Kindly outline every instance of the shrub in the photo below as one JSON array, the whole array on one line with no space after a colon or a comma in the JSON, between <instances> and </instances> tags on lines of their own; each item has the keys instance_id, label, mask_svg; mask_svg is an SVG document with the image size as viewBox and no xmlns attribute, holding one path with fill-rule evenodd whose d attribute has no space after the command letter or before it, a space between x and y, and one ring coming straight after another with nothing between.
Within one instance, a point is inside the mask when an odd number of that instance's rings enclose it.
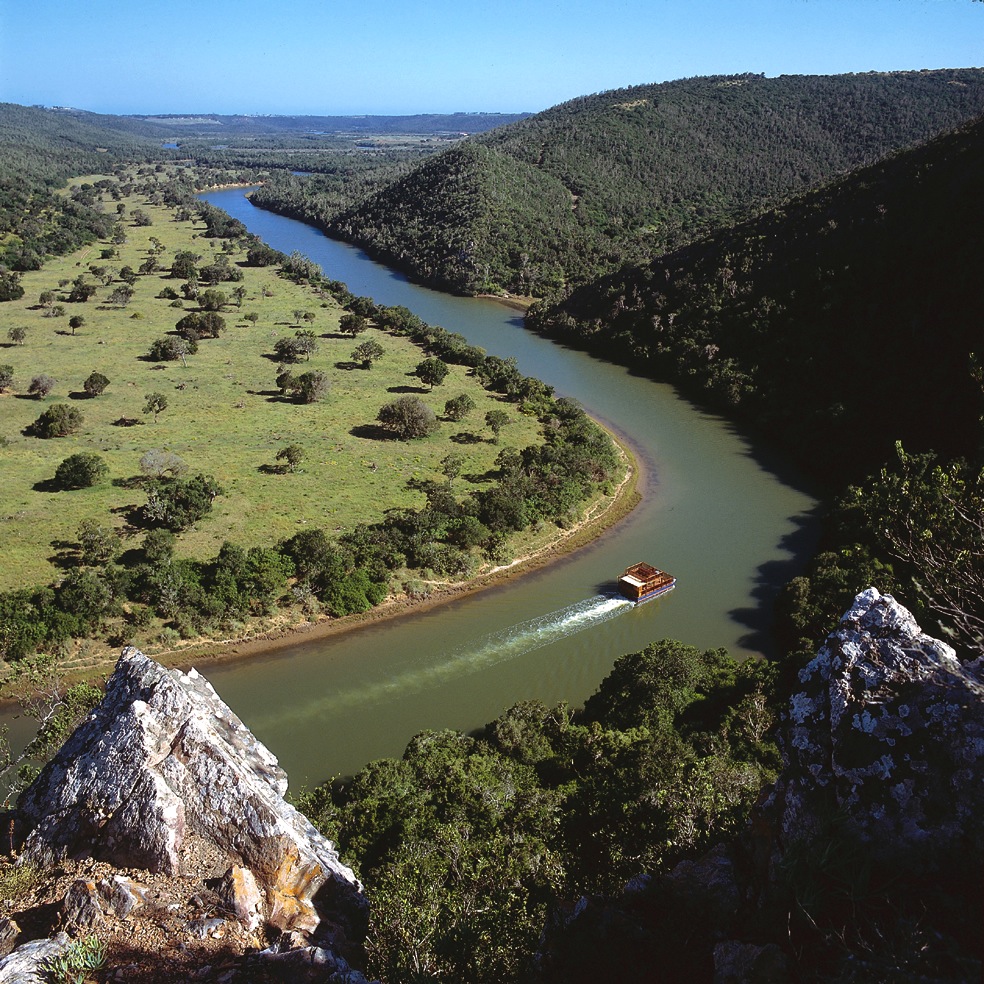
<instances>
[{"instance_id":1,"label":"shrub","mask_svg":"<svg viewBox=\"0 0 984 984\"><path fill-rule=\"evenodd\" d=\"M423 438L434 432L439 425L434 411L417 396L405 396L383 406L376 417L386 429L402 440Z\"/></svg>"},{"instance_id":2,"label":"shrub","mask_svg":"<svg viewBox=\"0 0 984 984\"><path fill-rule=\"evenodd\" d=\"M66 404L54 404L40 415L31 426L30 430L33 435L44 439L67 436L78 431L81 427L84 417L81 411Z\"/></svg>"},{"instance_id":3,"label":"shrub","mask_svg":"<svg viewBox=\"0 0 984 984\"><path fill-rule=\"evenodd\" d=\"M107 476L109 472L108 466L99 455L91 452L81 452L70 456L62 461L58 466L55 473L55 482L63 489L81 489L90 487L96 484Z\"/></svg>"},{"instance_id":4,"label":"shrub","mask_svg":"<svg viewBox=\"0 0 984 984\"><path fill-rule=\"evenodd\" d=\"M87 395L91 397L95 397L102 394L110 383L109 378L97 371L93 371L86 379L83 384L83 388Z\"/></svg>"},{"instance_id":5,"label":"shrub","mask_svg":"<svg viewBox=\"0 0 984 984\"><path fill-rule=\"evenodd\" d=\"M28 388L28 393L35 396L41 400L48 396L57 382L54 378L46 374L40 374L33 377Z\"/></svg>"}]
</instances>

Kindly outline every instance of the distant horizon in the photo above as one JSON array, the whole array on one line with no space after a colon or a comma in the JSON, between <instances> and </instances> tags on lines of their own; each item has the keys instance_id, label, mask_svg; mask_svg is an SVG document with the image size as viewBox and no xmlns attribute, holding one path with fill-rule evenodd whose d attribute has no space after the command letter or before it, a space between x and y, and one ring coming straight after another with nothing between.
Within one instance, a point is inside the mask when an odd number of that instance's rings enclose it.
<instances>
[{"instance_id":1,"label":"distant horizon","mask_svg":"<svg viewBox=\"0 0 984 984\"><path fill-rule=\"evenodd\" d=\"M360 0L360 4L299 0L280 13L258 0L216 0L204 5L185 0L148 0L123 8L107 0L68 5L57 0L0 0L0 100L22 105L70 108L106 115L143 116L203 112L162 107L211 106L204 114L255 116L407 116L460 113L535 113L573 98L628 87L707 75L834 75L970 67L984 59L984 3L973 0L681 0L532 0L504 0L493 10L451 0Z\"/></svg>"},{"instance_id":2,"label":"distant horizon","mask_svg":"<svg viewBox=\"0 0 984 984\"><path fill-rule=\"evenodd\" d=\"M252 119L275 118L338 118L349 119L392 118L410 118L418 116L531 116L570 100L602 93L645 86L666 84L686 78L704 78L725 75L729 76L758 75L767 78L778 78L784 76L822 76L884 74L913 74L968 70L984 71L983 65L940 66L933 68L869 70L864 72L808 73L785 72L775 76L764 73L748 72L708 73L704 75L683 77L652 82L635 82L589 93L579 93L568 96L556 103L537 109L513 110L460 109L454 110L420 110L412 112L296 112L284 111L258 112L198 110L193 109L121 112L94 110L84 106L33 104L18 104L26 107L57 111L85 112L100 115L138 118L147 121L175 117L181 119L206 119L210 117L238 117Z\"/></svg>"}]
</instances>

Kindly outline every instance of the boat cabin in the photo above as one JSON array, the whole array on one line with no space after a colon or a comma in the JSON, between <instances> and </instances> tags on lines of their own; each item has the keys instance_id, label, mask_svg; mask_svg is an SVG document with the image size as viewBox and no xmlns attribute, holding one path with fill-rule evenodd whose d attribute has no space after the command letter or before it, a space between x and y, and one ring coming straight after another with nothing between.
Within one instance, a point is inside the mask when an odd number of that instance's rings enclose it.
<instances>
[{"instance_id":1,"label":"boat cabin","mask_svg":"<svg viewBox=\"0 0 984 984\"><path fill-rule=\"evenodd\" d=\"M676 580L673 576L648 564L640 562L629 567L618 580L617 585L621 594L631 601L638 603L649 600L670 590L675 586Z\"/></svg>"}]
</instances>

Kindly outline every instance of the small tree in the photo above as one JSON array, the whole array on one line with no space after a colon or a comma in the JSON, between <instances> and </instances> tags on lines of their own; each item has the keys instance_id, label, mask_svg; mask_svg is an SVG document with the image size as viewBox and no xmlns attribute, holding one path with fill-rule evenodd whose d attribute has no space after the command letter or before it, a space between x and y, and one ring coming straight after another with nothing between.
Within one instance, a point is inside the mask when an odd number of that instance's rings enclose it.
<instances>
[{"instance_id":1,"label":"small tree","mask_svg":"<svg viewBox=\"0 0 984 984\"><path fill-rule=\"evenodd\" d=\"M228 303L228 297L223 291L211 288L202 292L198 299L200 307L205 311L217 312Z\"/></svg>"},{"instance_id":2,"label":"small tree","mask_svg":"<svg viewBox=\"0 0 984 984\"><path fill-rule=\"evenodd\" d=\"M167 396L157 391L147 395L145 404L143 410L145 414L152 413L154 417L154 421L156 424L159 413L163 412L168 406Z\"/></svg>"},{"instance_id":3,"label":"small tree","mask_svg":"<svg viewBox=\"0 0 984 984\"><path fill-rule=\"evenodd\" d=\"M292 473L296 471L305 454L303 447L298 444L291 444L279 450L276 456L276 461L284 463L285 470Z\"/></svg>"},{"instance_id":4,"label":"small tree","mask_svg":"<svg viewBox=\"0 0 984 984\"><path fill-rule=\"evenodd\" d=\"M497 409L486 412L485 420L486 425L492 430L493 434L492 443L498 444L499 436L502 429L510 423L510 418L507 412Z\"/></svg>"},{"instance_id":5,"label":"small tree","mask_svg":"<svg viewBox=\"0 0 984 984\"><path fill-rule=\"evenodd\" d=\"M36 436L44 439L67 436L79 430L82 424L84 417L81 411L66 404L54 404L40 415L31 426L31 432Z\"/></svg>"},{"instance_id":6,"label":"small tree","mask_svg":"<svg viewBox=\"0 0 984 984\"><path fill-rule=\"evenodd\" d=\"M463 420L470 412L474 410L476 405L472 397L467 394L462 394L447 401L444 409L445 415L449 420L457 422Z\"/></svg>"},{"instance_id":7,"label":"small tree","mask_svg":"<svg viewBox=\"0 0 984 984\"><path fill-rule=\"evenodd\" d=\"M187 471L187 465L177 454L163 449L149 449L140 459L139 466L142 473L155 478L161 478L168 476L175 478L179 477Z\"/></svg>"},{"instance_id":8,"label":"small tree","mask_svg":"<svg viewBox=\"0 0 984 984\"><path fill-rule=\"evenodd\" d=\"M96 484L108 475L109 469L101 457L97 454L90 452L81 452L70 456L62 461L58 466L55 473L55 482L63 489L79 489L88 488Z\"/></svg>"},{"instance_id":9,"label":"small tree","mask_svg":"<svg viewBox=\"0 0 984 984\"><path fill-rule=\"evenodd\" d=\"M450 453L441 460L441 471L448 480L448 485L451 486L455 478L457 478L465 464L465 458L461 455L457 453Z\"/></svg>"},{"instance_id":10,"label":"small tree","mask_svg":"<svg viewBox=\"0 0 984 984\"><path fill-rule=\"evenodd\" d=\"M149 359L156 362L181 360L186 365L186 355L197 353L198 347L197 340L176 336L163 336L153 342L148 354Z\"/></svg>"},{"instance_id":11,"label":"small tree","mask_svg":"<svg viewBox=\"0 0 984 984\"><path fill-rule=\"evenodd\" d=\"M295 396L301 403L312 403L317 402L327 396L331 387L331 383L327 375L319 370L301 374L295 381L292 388Z\"/></svg>"},{"instance_id":12,"label":"small tree","mask_svg":"<svg viewBox=\"0 0 984 984\"><path fill-rule=\"evenodd\" d=\"M27 328L22 326L17 326L9 329L7 334L9 339L15 344L22 345L26 339L28 332Z\"/></svg>"},{"instance_id":13,"label":"small tree","mask_svg":"<svg viewBox=\"0 0 984 984\"><path fill-rule=\"evenodd\" d=\"M287 393L292 391L296 383L296 378L291 370L287 368L281 369L276 378L276 383L282 395L287 395Z\"/></svg>"},{"instance_id":14,"label":"small tree","mask_svg":"<svg viewBox=\"0 0 984 984\"><path fill-rule=\"evenodd\" d=\"M120 540L118 532L113 528L101 525L91 519L86 519L81 522L76 533L79 545L80 557L83 566L103 566L115 557L119 549Z\"/></svg>"},{"instance_id":15,"label":"small tree","mask_svg":"<svg viewBox=\"0 0 984 984\"><path fill-rule=\"evenodd\" d=\"M102 394L110 383L109 378L97 371L93 371L86 379L83 383L83 389L88 396L93 398Z\"/></svg>"},{"instance_id":16,"label":"small tree","mask_svg":"<svg viewBox=\"0 0 984 984\"><path fill-rule=\"evenodd\" d=\"M247 288L241 285L233 289L233 297L236 303L237 308L241 308L247 293Z\"/></svg>"},{"instance_id":17,"label":"small tree","mask_svg":"<svg viewBox=\"0 0 984 984\"><path fill-rule=\"evenodd\" d=\"M315 334L312 330L301 329L295 333L294 347L297 353L304 355L306 360L309 359L311 354L317 351L318 345Z\"/></svg>"},{"instance_id":18,"label":"small tree","mask_svg":"<svg viewBox=\"0 0 984 984\"><path fill-rule=\"evenodd\" d=\"M75 335L76 331L84 326L86 322L84 316L78 315L73 315L69 320L69 327L71 328L73 337Z\"/></svg>"},{"instance_id":19,"label":"small tree","mask_svg":"<svg viewBox=\"0 0 984 984\"><path fill-rule=\"evenodd\" d=\"M300 353L298 346L298 339L294 338L281 338L276 341L274 345L274 353L279 362L286 363L295 363L299 361Z\"/></svg>"},{"instance_id":20,"label":"small tree","mask_svg":"<svg viewBox=\"0 0 984 984\"><path fill-rule=\"evenodd\" d=\"M384 354L384 350L380 343L373 338L359 344L353 351L351 355L352 361L361 362L363 369L371 369L373 362L377 361Z\"/></svg>"},{"instance_id":21,"label":"small tree","mask_svg":"<svg viewBox=\"0 0 984 984\"><path fill-rule=\"evenodd\" d=\"M417 376L432 389L435 385L439 385L444 382L449 372L449 366L442 360L438 358L429 358L419 363L415 370L415 375Z\"/></svg>"},{"instance_id":22,"label":"small tree","mask_svg":"<svg viewBox=\"0 0 984 984\"><path fill-rule=\"evenodd\" d=\"M423 438L434 432L438 426L436 415L418 396L405 396L383 406L376 417L383 425L397 437L403 440Z\"/></svg>"},{"instance_id":23,"label":"small tree","mask_svg":"<svg viewBox=\"0 0 984 984\"><path fill-rule=\"evenodd\" d=\"M13 366L6 364L0 366L0 394L12 386L13 378Z\"/></svg>"},{"instance_id":24,"label":"small tree","mask_svg":"<svg viewBox=\"0 0 984 984\"><path fill-rule=\"evenodd\" d=\"M54 378L46 374L40 374L32 378L28 388L28 393L40 399L46 398L54 388L56 381Z\"/></svg>"},{"instance_id":25,"label":"small tree","mask_svg":"<svg viewBox=\"0 0 984 984\"><path fill-rule=\"evenodd\" d=\"M342 316L339 322L339 330L344 334L348 334L354 337L368 329L368 322L363 316L356 314L349 313Z\"/></svg>"},{"instance_id":26,"label":"small tree","mask_svg":"<svg viewBox=\"0 0 984 984\"><path fill-rule=\"evenodd\" d=\"M256 312L248 312L243 316L244 320L255 326L259 319L259 314Z\"/></svg>"}]
</instances>

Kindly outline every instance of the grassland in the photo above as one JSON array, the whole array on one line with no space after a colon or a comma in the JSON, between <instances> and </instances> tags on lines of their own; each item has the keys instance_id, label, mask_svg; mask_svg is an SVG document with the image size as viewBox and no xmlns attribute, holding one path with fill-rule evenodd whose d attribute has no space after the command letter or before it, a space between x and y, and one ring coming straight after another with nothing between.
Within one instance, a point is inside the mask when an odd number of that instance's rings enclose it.
<instances>
[{"instance_id":1,"label":"grassland","mask_svg":"<svg viewBox=\"0 0 984 984\"><path fill-rule=\"evenodd\" d=\"M85 518L116 527L125 547L138 545L142 532L128 527L126 513L145 498L134 483L142 454L154 448L179 454L191 473L210 473L225 490L210 515L180 537L178 555L208 557L226 540L243 545L271 545L308 524L335 531L378 520L386 509L422 505L425 497L407 487L413 479L441 479L440 460L453 450L467 459L455 489L461 496L490 470L501 445L492 444L483 416L491 408L506 410L511 419L501 443L521 448L538 440L538 423L483 389L464 367L454 366L444 384L430 391L409 374L424 355L412 342L370 329L356 341L376 338L386 352L371 370L346 367L356 342L337 331L342 311L333 299L279 277L276 267L246 268L244 251L233 248L231 259L243 269L244 281L217 285L229 296L237 285L247 289L240 308L233 302L222 311L228 329L216 339L205 339L187 362L152 363L144 358L154 340L174 330L175 322L198 305L184 300L180 309L158 296L164 287L181 287L167 271L177 250L191 250L208 263L226 248L226 241L206 239L202 223L176 220L174 211L137 198L123 200L129 216L137 207L150 216L152 224L142 227L125 218L126 241L111 260L100 259L107 241L23 275L24 298L0 305L0 363L13 366L14 385L0 396L0 516L4 531L4 563L0 569L0 591L57 579L59 558ZM412 443L378 439L370 427L380 406L406 391L416 392L440 415L446 398L467 392L478 406L466 420L456 424L445 421L435 435ZM318 350L295 371L324 370L333 387L325 401L304 405L284 400L276 388L275 341L292 336L299 327L311 327L318 336ZM139 276L126 308L107 300L120 281L102 285L87 303L66 303L70 282L80 275L95 284L89 265L138 269L152 250L151 236L162 242L161 272ZM52 479L61 460L82 450L99 454L109 467L109 478L88 490L52 491ZM38 414L56 402L82 410L85 424L74 436L43 440L25 433ZM305 458L296 474L273 473L278 450L293 442L304 446ZM30 380L41 372L55 378L56 385L44 401L28 395ZM81 384L95 370L112 381L103 395L87 399ZM157 420L142 411L149 393L164 393L169 405ZM38 297L52 290L65 315L52 318ZM10 342L7 331L18 326L28 329L23 344ZM297 323L295 311L314 313L313 324ZM81 314L86 323L73 334L68 319ZM455 442L460 432L474 432L482 440ZM139 422L120 427L121 418ZM254 325L243 316L259 315Z\"/></svg>"}]
</instances>

